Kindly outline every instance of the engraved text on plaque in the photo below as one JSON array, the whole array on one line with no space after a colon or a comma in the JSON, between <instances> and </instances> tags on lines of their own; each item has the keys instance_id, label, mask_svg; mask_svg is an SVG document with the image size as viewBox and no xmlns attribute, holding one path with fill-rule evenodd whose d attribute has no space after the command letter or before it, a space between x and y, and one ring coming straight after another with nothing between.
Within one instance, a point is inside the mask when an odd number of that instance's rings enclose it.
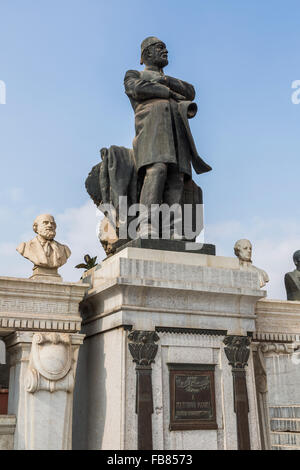
<instances>
[{"instance_id":1,"label":"engraved text on plaque","mask_svg":"<svg viewBox=\"0 0 300 470\"><path fill-rule=\"evenodd\" d=\"M215 399L214 374L214 365L178 364L168 364L170 372L170 408L171 413L170 420L170 430L186 430L209 429L217 429Z\"/></svg>"}]
</instances>

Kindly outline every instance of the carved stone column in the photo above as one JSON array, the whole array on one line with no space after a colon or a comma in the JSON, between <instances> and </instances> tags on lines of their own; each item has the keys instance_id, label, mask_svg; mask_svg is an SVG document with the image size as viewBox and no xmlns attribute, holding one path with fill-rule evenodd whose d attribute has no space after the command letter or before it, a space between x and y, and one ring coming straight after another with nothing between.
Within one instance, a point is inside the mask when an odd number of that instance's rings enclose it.
<instances>
[{"instance_id":1,"label":"carved stone column","mask_svg":"<svg viewBox=\"0 0 300 470\"><path fill-rule=\"evenodd\" d=\"M131 332L128 337L130 341L128 345L131 354L136 365L136 412L138 416L138 450L153 450L152 427L153 402L152 383L152 370L151 365L154 361L159 346L154 343L160 339L155 331L136 331Z\"/></svg>"},{"instance_id":2,"label":"carved stone column","mask_svg":"<svg viewBox=\"0 0 300 470\"><path fill-rule=\"evenodd\" d=\"M79 348L83 341L84 335L53 332L43 332L39 333L27 332L16 332L6 339L7 351L10 367L9 400L8 413L16 415L17 421L14 443L14 449L39 450L62 450L71 449L73 393L78 353Z\"/></svg>"},{"instance_id":3,"label":"carved stone column","mask_svg":"<svg viewBox=\"0 0 300 470\"><path fill-rule=\"evenodd\" d=\"M243 336L227 336L224 340L225 347L224 350L229 363L232 367L234 400L234 410L236 414L237 429L238 449L241 450L247 450L251 449L250 442L249 422L248 417L249 409L247 388L245 367L248 361L250 353L249 344L250 346L250 341L249 337Z\"/></svg>"}]
</instances>

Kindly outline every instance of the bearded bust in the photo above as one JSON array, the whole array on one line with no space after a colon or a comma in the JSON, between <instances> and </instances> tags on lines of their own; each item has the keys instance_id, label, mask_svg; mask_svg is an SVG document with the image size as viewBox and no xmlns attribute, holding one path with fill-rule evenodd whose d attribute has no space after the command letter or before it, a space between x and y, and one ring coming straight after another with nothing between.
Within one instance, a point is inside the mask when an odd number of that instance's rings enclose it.
<instances>
[{"instance_id":1,"label":"bearded bust","mask_svg":"<svg viewBox=\"0 0 300 470\"><path fill-rule=\"evenodd\" d=\"M63 245L54 240L56 233L56 223L53 216L49 214L44 214L37 216L33 224L33 229L37 236L29 242L23 242L17 247L17 251L24 257L30 260L34 265L34 270L39 267L44 268L49 268L55 270L57 273L57 268L63 266L67 261L71 254L70 249L65 245Z\"/></svg>"}]
</instances>

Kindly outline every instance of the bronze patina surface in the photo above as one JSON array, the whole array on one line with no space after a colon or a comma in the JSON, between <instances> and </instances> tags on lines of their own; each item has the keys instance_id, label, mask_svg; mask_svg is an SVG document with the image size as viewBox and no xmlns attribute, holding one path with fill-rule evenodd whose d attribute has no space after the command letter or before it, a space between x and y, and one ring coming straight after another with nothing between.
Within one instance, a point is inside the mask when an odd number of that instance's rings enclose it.
<instances>
[{"instance_id":1,"label":"bronze patina surface","mask_svg":"<svg viewBox=\"0 0 300 470\"><path fill-rule=\"evenodd\" d=\"M214 365L177 364L169 364L170 376L170 427L170 431L183 430L217 429L215 398L214 371Z\"/></svg>"}]
</instances>

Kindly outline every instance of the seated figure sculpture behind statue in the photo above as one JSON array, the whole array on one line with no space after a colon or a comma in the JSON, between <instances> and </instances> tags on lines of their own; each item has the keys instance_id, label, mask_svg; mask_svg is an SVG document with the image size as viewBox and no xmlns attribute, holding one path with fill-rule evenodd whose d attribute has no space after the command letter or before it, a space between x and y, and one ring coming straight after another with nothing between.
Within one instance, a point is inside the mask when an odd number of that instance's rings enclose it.
<instances>
[{"instance_id":1,"label":"seated figure sculpture behind statue","mask_svg":"<svg viewBox=\"0 0 300 470\"><path fill-rule=\"evenodd\" d=\"M110 240L102 232L100 239L107 253L113 252L112 241L118 240L120 227L119 196L128 197L127 206L137 203L148 210L139 212L139 222L137 228L137 237L161 237L161 227L153 224L150 215L157 206L165 203L168 207L190 203L194 206L202 204L202 191L192 180L192 166L197 174L208 172L212 168L199 157L189 125L188 119L193 118L197 112L197 106L193 101L195 97L195 91L192 85L184 81L165 75L163 70L168 64L168 53L165 43L156 37L148 37L141 44L141 62L146 68L142 71L130 70L126 72L124 82L125 90L135 114L135 136L132 149L114 146L101 150L102 162L93 168L86 181L86 188L91 197L97 205L111 204L116 211L117 221L114 227L115 233ZM181 238L176 231L174 219L171 225L170 238ZM100 210L109 218L106 209L100 206Z\"/></svg>"}]
</instances>

